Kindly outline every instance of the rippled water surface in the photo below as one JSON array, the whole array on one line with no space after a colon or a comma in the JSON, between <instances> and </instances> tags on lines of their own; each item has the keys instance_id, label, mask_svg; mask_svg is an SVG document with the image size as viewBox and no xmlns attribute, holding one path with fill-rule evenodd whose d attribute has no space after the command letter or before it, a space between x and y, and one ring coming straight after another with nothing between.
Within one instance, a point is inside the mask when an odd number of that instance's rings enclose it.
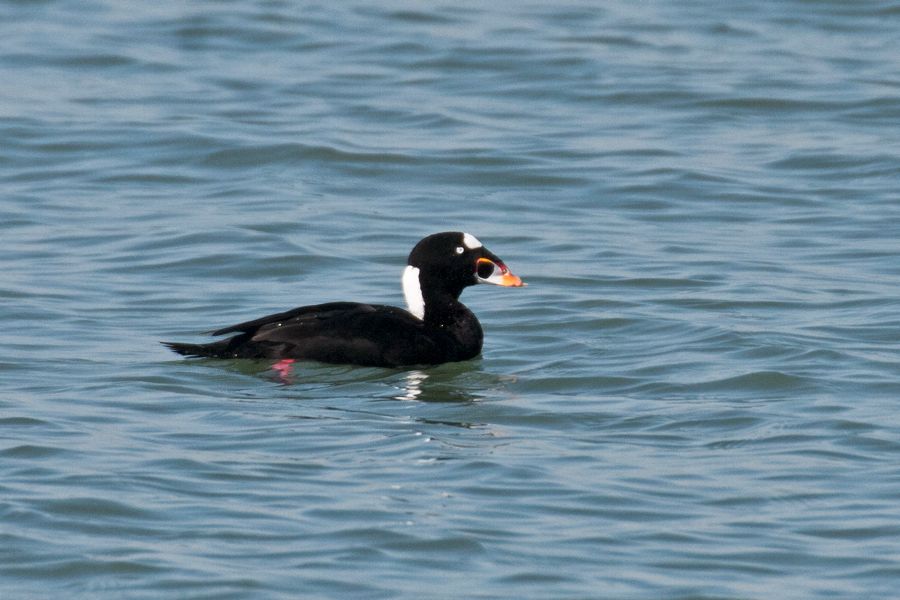
<instances>
[{"instance_id":1,"label":"rippled water surface","mask_svg":"<svg viewBox=\"0 0 900 600\"><path fill-rule=\"evenodd\" d=\"M271 598L888 598L900 588L900 5L889 1L454 3L126 2L3 1L0 99L0 580L4 598L88 597ZM183 360L157 344L162 339L200 341L205 330L299 305L336 300L402 303L398 280L407 254L419 237L442 229L471 231L530 284L526 289L469 289L463 297L487 331L481 359L427 369L387 370L297 363L288 374L263 363Z\"/></svg>"}]
</instances>

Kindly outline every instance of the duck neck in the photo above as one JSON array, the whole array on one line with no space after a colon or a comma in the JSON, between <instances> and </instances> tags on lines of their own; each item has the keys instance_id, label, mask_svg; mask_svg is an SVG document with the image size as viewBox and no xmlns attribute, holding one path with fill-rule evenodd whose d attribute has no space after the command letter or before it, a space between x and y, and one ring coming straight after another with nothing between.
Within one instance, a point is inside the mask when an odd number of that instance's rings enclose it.
<instances>
[{"instance_id":1,"label":"duck neck","mask_svg":"<svg viewBox=\"0 0 900 600\"><path fill-rule=\"evenodd\" d=\"M450 294L433 293L429 295L425 302L424 319L425 323L429 325L444 327L452 326L458 324L460 320L472 315L471 311L454 296Z\"/></svg>"},{"instance_id":2,"label":"duck neck","mask_svg":"<svg viewBox=\"0 0 900 600\"><path fill-rule=\"evenodd\" d=\"M460 319L472 314L458 299L463 289L450 289L446 286L446 282L439 279L428 281L423 281L424 277L418 268L411 266L407 266L404 272L402 280L404 295L409 312L427 324L445 327L454 323Z\"/></svg>"},{"instance_id":3,"label":"duck neck","mask_svg":"<svg viewBox=\"0 0 900 600\"><path fill-rule=\"evenodd\" d=\"M479 322L472 312L458 300L463 286L456 290L447 288L445 280L420 281L420 270L411 266L407 266L403 276L403 288L408 310L424 323L425 327L435 333L439 331L444 333L435 339L454 340L450 346L452 350L452 360L462 360L471 358L480 354L483 338L483 333Z\"/></svg>"},{"instance_id":4,"label":"duck neck","mask_svg":"<svg viewBox=\"0 0 900 600\"><path fill-rule=\"evenodd\" d=\"M478 355L481 350L483 339L483 331L475 315L453 295L449 294L440 295L435 293L426 299L424 322L426 330L432 331L436 339L454 340L447 347L453 352L449 355L454 360L465 360Z\"/></svg>"}]
</instances>

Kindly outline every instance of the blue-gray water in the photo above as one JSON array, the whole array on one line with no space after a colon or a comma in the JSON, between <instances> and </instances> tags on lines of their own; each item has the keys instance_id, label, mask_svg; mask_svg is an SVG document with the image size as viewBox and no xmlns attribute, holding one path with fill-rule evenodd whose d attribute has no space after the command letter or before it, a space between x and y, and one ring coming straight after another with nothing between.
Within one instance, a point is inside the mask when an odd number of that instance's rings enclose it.
<instances>
[{"instance_id":1,"label":"blue-gray water","mask_svg":"<svg viewBox=\"0 0 900 600\"><path fill-rule=\"evenodd\" d=\"M22 1L0 2L0 585L4 598L889 598L900 589L900 8L894 1L453 3ZM423 234L450 229L473 232L530 284L524 289L472 288L462 297L481 319L487 340L481 359L424 370L386 370L300 364L283 379L263 364L182 360L158 344L159 339L200 341L205 330L304 304L336 300L402 303L398 280L408 251Z\"/></svg>"}]
</instances>

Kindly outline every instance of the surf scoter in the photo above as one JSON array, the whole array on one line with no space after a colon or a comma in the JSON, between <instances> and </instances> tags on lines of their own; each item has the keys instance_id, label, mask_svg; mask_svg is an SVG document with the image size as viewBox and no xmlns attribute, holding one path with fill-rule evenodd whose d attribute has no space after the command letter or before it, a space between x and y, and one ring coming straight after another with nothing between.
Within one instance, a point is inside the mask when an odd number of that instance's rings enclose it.
<instances>
[{"instance_id":1,"label":"surf scoter","mask_svg":"<svg viewBox=\"0 0 900 600\"><path fill-rule=\"evenodd\" d=\"M471 359L480 353L483 340L482 329L474 314L458 300L464 288L479 282L509 287L520 287L526 285L474 236L460 232L445 232L431 235L418 242L410 254L402 278L403 290L408 310L391 306L344 302L335 302L301 307L213 331L211 335L238 334L226 339L204 344L162 342L174 351L187 356L222 358L281 359L298 359L343 364L392 367L421 364L434 364Z\"/></svg>"}]
</instances>

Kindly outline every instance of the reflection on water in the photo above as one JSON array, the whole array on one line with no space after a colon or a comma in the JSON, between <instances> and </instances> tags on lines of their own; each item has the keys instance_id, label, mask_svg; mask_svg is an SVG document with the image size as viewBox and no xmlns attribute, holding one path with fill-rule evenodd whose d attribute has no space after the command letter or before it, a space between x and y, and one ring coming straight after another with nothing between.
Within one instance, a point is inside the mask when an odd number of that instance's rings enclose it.
<instances>
[{"instance_id":1,"label":"reflection on water","mask_svg":"<svg viewBox=\"0 0 900 600\"><path fill-rule=\"evenodd\" d=\"M412 400L425 402L469 403L476 402L491 396L498 395L504 398L508 396L508 385L515 382L515 377L499 375L483 371L481 361L466 361L458 363L450 363L425 369L416 369L405 372L394 384L397 393L391 398L403 401Z\"/></svg>"},{"instance_id":2,"label":"reflection on water","mask_svg":"<svg viewBox=\"0 0 900 600\"><path fill-rule=\"evenodd\" d=\"M280 384L288 386L324 386L331 389L363 382L382 381L391 386L390 399L399 401L454 402L466 403L478 401L483 393L490 389L496 389L501 382L499 377L480 371L480 362L470 361L403 371L347 365L334 365L286 359L262 365L257 361L229 361L231 368L249 375L270 374ZM233 363L249 363L242 365Z\"/></svg>"},{"instance_id":3,"label":"reflection on water","mask_svg":"<svg viewBox=\"0 0 900 600\"><path fill-rule=\"evenodd\" d=\"M391 397L396 400L407 401L465 403L477 402L481 397L479 391L480 386L476 384L478 376L485 375L476 368L476 363L455 363L448 365L438 366L427 370L419 369L406 372L395 384L398 393Z\"/></svg>"},{"instance_id":4,"label":"reflection on water","mask_svg":"<svg viewBox=\"0 0 900 600\"><path fill-rule=\"evenodd\" d=\"M468 361L407 370L377 368L348 365L332 365L303 361L282 360L274 363L267 363L261 371L260 364L254 361L228 361L232 363L252 363L243 366L233 365L229 367L250 375L267 374L283 385L308 387L314 389L325 387L332 390L361 383L381 383L390 387L386 398L402 401L464 403L476 402L485 397L504 390L516 378L508 376L501 376L483 371L481 361Z\"/></svg>"},{"instance_id":5,"label":"reflection on water","mask_svg":"<svg viewBox=\"0 0 900 600\"><path fill-rule=\"evenodd\" d=\"M404 392L393 397L398 400L420 400L423 390L423 384L428 380L429 376L425 371L419 370L414 370L406 373L404 379L405 387L400 389Z\"/></svg>"},{"instance_id":6,"label":"reflection on water","mask_svg":"<svg viewBox=\"0 0 900 600\"><path fill-rule=\"evenodd\" d=\"M509 386L518 379L511 375L500 375L483 370L483 362L476 360L406 370L329 364L291 359L283 359L279 361L238 359L231 360L211 359L195 359L191 363L252 377L261 377L293 389L303 391L329 390L333 393L343 388L349 389L361 384L380 384L389 387L384 398L399 401L470 403L495 396L506 398L509 394Z\"/></svg>"}]
</instances>

